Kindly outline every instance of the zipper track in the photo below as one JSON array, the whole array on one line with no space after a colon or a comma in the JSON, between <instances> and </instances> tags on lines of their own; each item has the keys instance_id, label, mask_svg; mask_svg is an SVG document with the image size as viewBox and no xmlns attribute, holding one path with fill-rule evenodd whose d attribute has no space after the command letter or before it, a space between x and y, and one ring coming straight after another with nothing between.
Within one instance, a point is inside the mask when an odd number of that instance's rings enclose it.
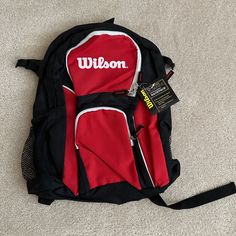
<instances>
[{"instance_id":1,"label":"zipper track","mask_svg":"<svg viewBox=\"0 0 236 236\"><path fill-rule=\"evenodd\" d=\"M79 112L77 116L76 115L75 126L75 138L76 136L76 132L79 118L84 114L88 112L93 112L101 110L110 110L114 111L119 112L124 116L126 124L127 130L127 131L131 144L132 147L134 145L131 134L130 135L130 130L128 125L126 113L121 110L117 108L111 107L102 106L100 107L96 107L88 108ZM75 145L76 149L79 149L78 144L77 146L76 142L75 140Z\"/></svg>"},{"instance_id":2,"label":"zipper track","mask_svg":"<svg viewBox=\"0 0 236 236\"><path fill-rule=\"evenodd\" d=\"M154 188L155 188L155 185L150 173L145 159L141 146L139 141L138 137L136 138L138 145L139 149L144 163L145 165L146 170L148 174L150 180ZM135 121L134 123L134 117L132 118L133 120L133 124L136 131Z\"/></svg>"}]
</instances>

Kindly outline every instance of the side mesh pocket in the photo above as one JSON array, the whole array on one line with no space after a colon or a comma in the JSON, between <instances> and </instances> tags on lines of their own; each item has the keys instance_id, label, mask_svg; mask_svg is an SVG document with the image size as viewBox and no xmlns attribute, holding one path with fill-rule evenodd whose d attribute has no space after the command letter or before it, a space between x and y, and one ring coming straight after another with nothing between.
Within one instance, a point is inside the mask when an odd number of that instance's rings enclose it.
<instances>
[{"instance_id":1,"label":"side mesh pocket","mask_svg":"<svg viewBox=\"0 0 236 236\"><path fill-rule=\"evenodd\" d=\"M36 176L35 168L33 160L33 146L35 138L34 136L33 129L31 126L30 131L28 137L25 143L21 157L21 164L22 172L24 179L28 181L34 179Z\"/></svg>"}]
</instances>

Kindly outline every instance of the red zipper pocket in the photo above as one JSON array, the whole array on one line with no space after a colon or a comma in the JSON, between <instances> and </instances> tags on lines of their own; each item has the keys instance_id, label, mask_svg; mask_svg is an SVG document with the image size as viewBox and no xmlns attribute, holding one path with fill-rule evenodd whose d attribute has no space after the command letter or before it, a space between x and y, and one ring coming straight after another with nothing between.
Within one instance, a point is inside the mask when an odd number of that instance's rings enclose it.
<instances>
[{"instance_id":1,"label":"red zipper pocket","mask_svg":"<svg viewBox=\"0 0 236 236\"><path fill-rule=\"evenodd\" d=\"M121 182L127 182L136 188L141 189L135 163L132 147L133 142L132 141L128 125L126 115L123 111L116 108L103 106L105 107L95 107L86 109L80 112L76 117L75 130L75 144L77 149L78 149L85 168L89 184L91 189L103 185Z\"/></svg>"}]
</instances>

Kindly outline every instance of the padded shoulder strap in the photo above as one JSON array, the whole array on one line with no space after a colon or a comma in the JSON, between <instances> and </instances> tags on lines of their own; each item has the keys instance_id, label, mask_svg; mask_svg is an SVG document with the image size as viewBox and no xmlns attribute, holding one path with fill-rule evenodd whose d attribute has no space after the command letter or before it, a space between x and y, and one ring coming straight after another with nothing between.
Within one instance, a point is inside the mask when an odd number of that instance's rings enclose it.
<instances>
[{"instance_id":1,"label":"padded shoulder strap","mask_svg":"<svg viewBox=\"0 0 236 236\"><path fill-rule=\"evenodd\" d=\"M34 72L38 75L39 75L39 70L42 62L41 60L29 59L19 59L17 62L16 67L24 67L26 69L32 70Z\"/></svg>"},{"instance_id":2,"label":"padded shoulder strap","mask_svg":"<svg viewBox=\"0 0 236 236\"><path fill-rule=\"evenodd\" d=\"M232 183L227 184L211 190L201 193L181 201L171 205L167 205L163 199L161 198L159 194L154 196L150 198L151 201L157 205L177 210L194 208L211 202L218 200L236 193L236 187L234 182L230 182Z\"/></svg>"},{"instance_id":3,"label":"padded shoulder strap","mask_svg":"<svg viewBox=\"0 0 236 236\"><path fill-rule=\"evenodd\" d=\"M169 66L171 66L169 67L173 70L175 66L174 62L168 57L167 56L163 56L164 65L165 64Z\"/></svg>"}]
</instances>

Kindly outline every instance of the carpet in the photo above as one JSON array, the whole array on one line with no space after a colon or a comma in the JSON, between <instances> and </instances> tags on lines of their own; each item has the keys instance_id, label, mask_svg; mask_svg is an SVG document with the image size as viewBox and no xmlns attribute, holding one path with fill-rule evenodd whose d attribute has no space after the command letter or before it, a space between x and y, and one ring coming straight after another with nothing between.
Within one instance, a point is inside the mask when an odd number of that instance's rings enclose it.
<instances>
[{"instance_id":1,"label":"carpet","mask_svg":"<svg viewBox=\"0 0 236 236\"><path fill-rule=\"evenodd\" d=\"M171 57L176 64L175 74L169 82L181 101L172 107L173 123L172 148L173 156L181 162L181 177L161 196L170 204L198 193L236 180L236 121L236 79L236 0L216 0L178 1L164 0L137 1L133 0L65 1L0 0L0 53L1 61L0 80L0 119L1 123L0 136L1 163L0 168L0 235L5 236L9 235L32 236L51 235L55 236L100 235L162 235L189 236L193 235L210 236L236 235L236 196L231 196L195 209L176 211L156 206L148 200L143 200L120 205L101 203L85 203L69 201L56 201L50 207L38 204L35 196L27 194L26 185L21 173L20 158L24 143L29 130L38 78L31 72L20 68L14 69L17 58L32 58L41 59L50 43L58 34L78 24L103 21L112 17L116 17L116 23L127 27L157 44L163 54Z\"/></svg>"}]
</instances>

